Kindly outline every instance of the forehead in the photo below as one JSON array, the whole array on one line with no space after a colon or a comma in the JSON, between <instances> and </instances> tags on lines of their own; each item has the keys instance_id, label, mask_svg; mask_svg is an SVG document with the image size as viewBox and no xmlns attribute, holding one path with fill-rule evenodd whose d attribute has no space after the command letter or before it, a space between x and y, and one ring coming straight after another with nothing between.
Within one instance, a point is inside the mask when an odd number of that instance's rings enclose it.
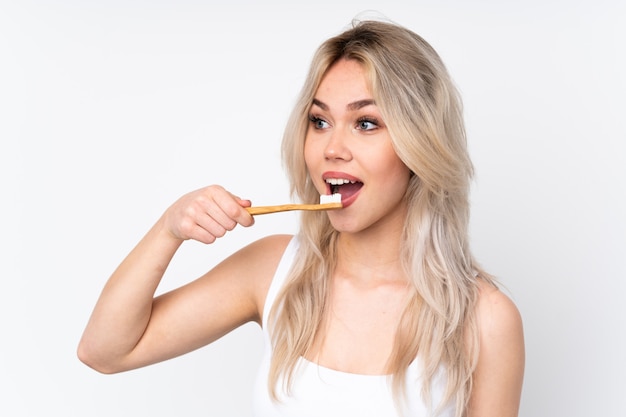
<instances>
[{"instance_id":1,"label":"forehead","mask_svg":"<svg viewBox=\"0 0 626 417\"><path fill-rule=\"evenodd\" d=\"M363 64L355 60L341 59L332 65L324 75L319 85L315 94L316 99L325 103L330 101L343 102L352 102L356 100L371 100L372 96L368 74Z\"/></svg>"}]
</instances>

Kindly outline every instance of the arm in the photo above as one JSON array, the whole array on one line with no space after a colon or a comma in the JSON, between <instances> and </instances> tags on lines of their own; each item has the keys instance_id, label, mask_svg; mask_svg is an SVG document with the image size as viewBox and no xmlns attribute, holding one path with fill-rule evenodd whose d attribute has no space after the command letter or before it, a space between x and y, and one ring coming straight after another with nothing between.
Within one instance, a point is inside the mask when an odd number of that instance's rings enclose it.
<instances>
[{"instance_id":1,"label":"arm","mask_svg":"<svg viewBox=\"0 0 626 417\"><path fill-rule=\"evenodd\" d=\"M248 321L260 319L265 292L287 240L283 237L266 238L252 244L236 253L196 280L182 287L155 298L154 294L170 261L184 240L193 239L206 243L211 243L237 225L250 226L254 221L244 208L250 203L235 197L220 187L211 186L186 195L169 208L114 272L107 282L94 309L78 347L78 357L88 365L101 372L114 373L143 366L174 357L198 348L215 340L236 327Z\"/></svg>"},{"instance_id":2,"label":"arm","mask_svg":"<svg viewBox=\"0 0 626 417\"><path fill-rule=\"evenodd\" d=\"M480 349L477 366L474 373L474 382L467 417L514 417L518 416L522 388L525 358L523 330L521 317L517 308L509 298L497 289L484 285L481 291L477 310L480 342Z\"/></svg>"}]
</instances>

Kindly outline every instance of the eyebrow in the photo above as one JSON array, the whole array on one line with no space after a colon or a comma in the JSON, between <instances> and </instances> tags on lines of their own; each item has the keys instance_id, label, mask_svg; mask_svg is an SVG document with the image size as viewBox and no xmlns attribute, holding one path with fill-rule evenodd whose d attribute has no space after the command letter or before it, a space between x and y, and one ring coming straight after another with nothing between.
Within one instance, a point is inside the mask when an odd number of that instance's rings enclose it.
<instances>
[{"instance_id":1,"label":"eyebrow","mask_svg":"<svg viewBox=\"0 0 626 417\"><path fill-rule=\"evenodd\" d=\"M346 106L348 110L353 111L358 110L362 108L367 106L376 104L373 99L363 99L365 100L360 100L350 103ZM318 106L323 110L328 112L329 108L328 105L315 98L314 98L311 104Z\"/></svg>"}]
</instances>

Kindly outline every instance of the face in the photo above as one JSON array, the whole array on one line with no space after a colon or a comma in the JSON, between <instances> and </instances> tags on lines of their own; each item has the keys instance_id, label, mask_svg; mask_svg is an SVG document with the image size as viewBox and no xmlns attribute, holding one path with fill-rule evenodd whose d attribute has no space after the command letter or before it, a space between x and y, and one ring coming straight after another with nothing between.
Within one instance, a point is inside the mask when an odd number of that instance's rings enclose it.
<instances>
[{"instance_id":1,"label":"face","mask_svg":"<svg viewBox=\"0 0 626 417\"><path fill-rule=\"evenodd\" d=\"M321 194L341 193L343 209L327 211L334 228L340 231L361 231L373 226L392 222L401 225L405 218L406 206L403 198L409 182L410 172L394 151L390 136L369 88L364 68L356 61L342 59L333 65L326 74L316 92L309 114L309 125L304 148L306 164L314 185Z\"/></svg>"}]
</instances>

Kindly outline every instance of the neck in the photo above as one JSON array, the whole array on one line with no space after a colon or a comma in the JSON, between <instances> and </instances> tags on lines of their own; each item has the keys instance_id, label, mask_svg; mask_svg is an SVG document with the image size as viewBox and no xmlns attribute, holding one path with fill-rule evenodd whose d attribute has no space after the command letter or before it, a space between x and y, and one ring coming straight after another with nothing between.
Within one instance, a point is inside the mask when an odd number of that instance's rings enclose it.
<instances>
[{"instance_id":1,"label":"neck","mask_svg":"<svg viewBox=\"0 0 626 417\"><path fill-rule=\"evenodd\" d=\"M399 224L398 227L392 229L388 228L383 231L368 230L357 233L341 233L338 238L337 245L337 274L346 277L352 277L356 279L370 281L407 280L401 265L400 254L402 234L402 228Z\"/></svg>"}]
</instances>

